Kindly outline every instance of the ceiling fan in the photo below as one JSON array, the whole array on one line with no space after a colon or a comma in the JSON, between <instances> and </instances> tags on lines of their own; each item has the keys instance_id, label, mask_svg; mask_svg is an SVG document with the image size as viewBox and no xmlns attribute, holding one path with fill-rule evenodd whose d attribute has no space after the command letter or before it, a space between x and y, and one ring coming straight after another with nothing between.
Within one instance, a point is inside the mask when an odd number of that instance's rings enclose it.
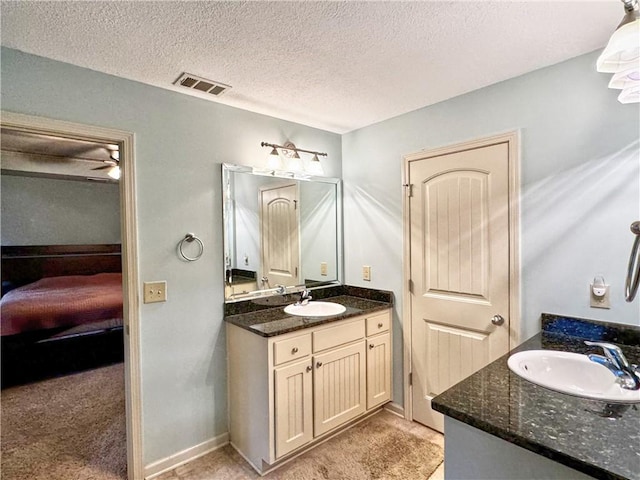
<instances>
[{"instance_id":1,"label":"ceiling fan","mask_svg":"<svg viewBox=\"0 0 640 480\"><path fill-rule=\"evenodd\" d=\"M108 176L116 180L120 178L121 173L119 163L119 150L110 150L109 159L101 161L106 164L92 169L93 170L97 170L110 169L107 173Z\"/></svg>"}]
</instances>

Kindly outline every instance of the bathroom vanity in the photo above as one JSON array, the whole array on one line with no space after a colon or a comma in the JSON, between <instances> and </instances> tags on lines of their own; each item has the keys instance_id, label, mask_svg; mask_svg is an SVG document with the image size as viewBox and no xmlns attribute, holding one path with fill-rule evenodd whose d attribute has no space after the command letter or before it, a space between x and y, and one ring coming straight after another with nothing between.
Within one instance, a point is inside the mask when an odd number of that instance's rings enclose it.
<instances>
[{"instance_id":1,"label":"bathroom vanity","mask_svg":"<svg viewBox=\"0 0 640 480\"><path fill-rule=\"evenodd\" d=\"M226 305L230 421L229 430L231 443L259 473L265 473L379 408L391 399L391 317L392 293L340 286L314 292L314 296L326 296L322 300L342 304L346 309L342 314L320 317L304 317L285 314L283 306L296 300L293 295L279 306L268 303L261 305L256 301Z\"/></svg>"},{"instance_id":2,"label":"bathroom vanity","mask_svg":"<svg viewBox=\"0 0 640 480\"><path fill-rule=\"evenodd\" d=\"M433 408L445 415L445 477L459 479L584 479L591 478L640 480L640 403L610 403L559 393L537 385L518 376L508 368L507 360L513 352L529 350L557 350L586 354L598 351L585 345L584 340L604 341L619 345L630 362L640 363L640 328L543 314L541 332L517 348L433 399Z\"/></svg>"}]
</instances>

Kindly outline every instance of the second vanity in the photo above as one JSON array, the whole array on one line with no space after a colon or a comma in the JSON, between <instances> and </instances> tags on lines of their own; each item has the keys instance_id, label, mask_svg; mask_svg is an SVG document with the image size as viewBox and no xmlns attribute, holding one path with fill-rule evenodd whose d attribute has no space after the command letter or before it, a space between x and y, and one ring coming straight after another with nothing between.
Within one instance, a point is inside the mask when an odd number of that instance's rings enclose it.
<instances>
[{"instance_id":1,"label":"second vanity","mask_svg":"<svg viewBox=\"0 0 640 480\"><path fill-rule=\"evenodd\" d=\"M347 308L342 314L322 317L303 317L286 314L283 307L296 299L279 297L227 305L226 310L228 357L230 426L230 442L259 473L263 474L368 414L374 412L391 399L391 293L344 286L313 292L316 298L340 304Z\"/></svg>"},{"instance_id":2,"label":"second vanity","mask_svg":"<svg viewBox=\"0 0 640 480\"><path fill-rule=\"evenodd\" d=\"M640 328L548 314L542 314L542 332L433 399L433 408L445 415L445 474L447 478L464 479L582 479L640 480L640 403L612 403L560 393L532 383L511 371L507 359L514 353L535 350L571 352L582 354L593 353L595 348L585 345L585 340L612 343L622 346L630 363L640 362Z\"/></svg>"}]
</instances>

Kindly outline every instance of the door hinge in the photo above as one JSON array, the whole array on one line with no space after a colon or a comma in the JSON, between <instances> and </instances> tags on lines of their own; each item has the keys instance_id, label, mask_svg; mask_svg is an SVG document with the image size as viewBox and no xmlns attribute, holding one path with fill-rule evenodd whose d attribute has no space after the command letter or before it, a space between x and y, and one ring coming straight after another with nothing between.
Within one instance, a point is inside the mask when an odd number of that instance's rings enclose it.
<instances>
[{"instance_id":1,"label":"door hinge","mask_svg":"<svg viewBox=\"0 0 640 480\"><path fill-rule=\"evenodd\" d=\"M412 377L412 371L408 376L408 380L409 386L412 386L412 379L413 375Z\"/></svg>"},{"instance_id":2,"label":"door hinge","mask_svg":"<svg viewBox=\"0 0 640 480\"><path fill-rule=\"evenodd\" d=\"M403 187L405 187L407 195L407 197L412 197L413 195L413 184L403 184Z\"/></svg>"},{"instance_id":3,"label":"door hinge","mask_svg":"<svg viewBox=\"0 0 640 480\"><path fill-rule=\"evenodd\" d=\"M413 293L413 283L412 279L408 279L408 284L407 286L410 293Z\"/></svg>"},{"instance_id":4,"label":"door hinge","mask_svg":"<svg viewBox=\"0 0 640 480\"><path fill-rule=\"evenodd\" d=\"M127 336L130 335L130 328L128 324L125 327L125 331Z\"/></svg>"}]
</instances>

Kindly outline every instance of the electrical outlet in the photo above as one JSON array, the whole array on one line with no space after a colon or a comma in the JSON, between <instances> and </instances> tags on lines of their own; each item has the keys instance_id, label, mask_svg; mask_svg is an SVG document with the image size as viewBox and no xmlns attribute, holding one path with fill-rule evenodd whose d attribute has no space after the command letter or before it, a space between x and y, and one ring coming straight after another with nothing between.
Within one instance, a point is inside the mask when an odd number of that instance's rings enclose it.
<instances>
[{"instance_id":1,"label":"electrical outlet","mask_svg":"<svg viewBox=\"0 0 640 480\"><path fill-rule=\"evenodd\" d=\"M605 290L603 294L599 296L594 293L594 287L592 283L589 290L590 292L590 306L593 308L611 309L610 300L610 287L611 286L607 285L596 287L596 291L598 292L598 288Z\"/></svg>"},{"instance_id":2,"label":"electrical outlet","mask_svg":"<svg viewBox=\"0 0 640 480\"><path fill-rule=\"evenodd\" d=\"M371 281L371 267L369 266L363 266L362 271L362 276L363 280L367 281Z\"/></svg>"},{"instance_id":3,"label":"electrical outlet","mask_svg":"<svg viewBox=\"0 0 640 480\"><path fill-rule=\"evenodd\" d=\"M144 303L166 302L167 298L167 286L166 281L157 281L155 282L144 282Z\"/></svg>"},{"instance_id":4,"label":"electrical outlet","mask_svg":"<svg viewBox=\"0 0 640 480\"><path fill-rule=\"evenodd\" d=\"M320 267L320 274L323 276L327 276L328 272L328 267L327 262L321 262Z\"/></svg>"}]
</instances>

